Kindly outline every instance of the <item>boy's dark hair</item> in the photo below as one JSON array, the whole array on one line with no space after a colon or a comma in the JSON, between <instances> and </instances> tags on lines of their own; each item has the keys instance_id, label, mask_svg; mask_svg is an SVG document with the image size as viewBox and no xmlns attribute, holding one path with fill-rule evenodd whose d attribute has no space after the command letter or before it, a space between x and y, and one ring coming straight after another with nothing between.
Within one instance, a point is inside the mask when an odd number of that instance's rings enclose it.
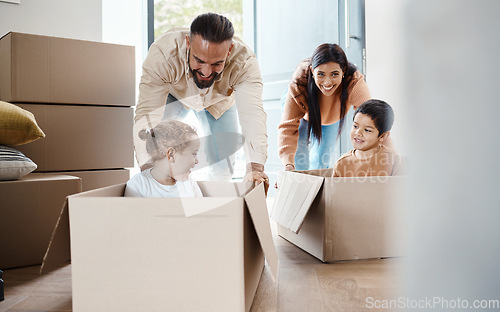
<instances>
[{"instance_id":1,"label":"boy's dark hair","mask_svg":"<svg viewBox=\"0 0 500 312\"><path fill-rule=\"evenodd\" d=\"M365 102L358 107L354 114L355 117L357 113L361 113L369 116L373 120L376 127L379 132L379 137L383 134L391 130L394 120L394 112L391 106L387 103L381 100L372 99Z\"/></svg>"},{"instance_id":2,"label":"boy's dark hair","mask_svg":"<svg viewBox=\"0 0 500 312\"><path fill-rule=\"evenodd\" d=\"M196 17L191 24L190 31L190 39L195 35L200 35L204 39L210 42L219 44L228 40L232 40L234 33L234 29L232 23L225 17L221 15L213 13L206 13Z\"/></svg>"}]
</instances>

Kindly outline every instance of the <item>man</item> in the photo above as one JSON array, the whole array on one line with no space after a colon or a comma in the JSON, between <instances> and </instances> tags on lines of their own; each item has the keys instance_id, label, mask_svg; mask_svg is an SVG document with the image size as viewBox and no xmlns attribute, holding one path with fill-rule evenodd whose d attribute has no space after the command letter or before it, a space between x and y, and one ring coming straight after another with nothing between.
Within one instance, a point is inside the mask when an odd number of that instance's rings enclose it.
<instances>
[{"instance_id":1,"label":"man","mask_svg":"<svg viewBox=\"0 0 500 312\"><path fill-rule=\"evenodd\" d=\"M137 159L142 171L147 168L149 161L144 142L138 138L138 132L143 129L152 128L164 117L183 117L190 109L195 111L206 135L210 135L214 138L206 148L206 154L212 170L217 170L217 166L226 166L226 171L218 173L226 178L232 174L233 163L216 158L222 144L237 144L233 142L225 142L218 134L238 132L238 117L245 141L244 148L247 162L246 173L244 180L262 182L268 185L268 179L263 167L267 157L267 139L266 116L262 102L262 82L258 63L253 51L237 38L233 38L234 30L231 22L223 16L212 13L199 15L192 23L190 29L172 29L152 44L143 65L143 72L139 88L139 101L136 109L134 139Z\"/></svg>"}]
</instances>

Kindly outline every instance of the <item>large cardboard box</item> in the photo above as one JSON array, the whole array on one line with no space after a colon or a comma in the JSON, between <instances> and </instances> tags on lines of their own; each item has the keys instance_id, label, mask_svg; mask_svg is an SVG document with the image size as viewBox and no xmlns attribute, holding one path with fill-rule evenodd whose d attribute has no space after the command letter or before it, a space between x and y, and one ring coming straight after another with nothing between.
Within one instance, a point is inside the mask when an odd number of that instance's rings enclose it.
<instances>
[{"instance_id":1,"label":"large cardboard box","mask_svg":"<svg viewBox=\"0 0 500 312\"><path fill-rule=\"evenodd\" d=\"M7 102L50 103L133 106L135 102L135 54L134 47L121 45L79 40L11 32L0 38L0 99Z\"/></svg>"},{"instance_id":2,"label":"large cardboard box","mask_svg":"<svg viewBox=\"0 0 500 312\"><path fill-rule=\"evenodd\" d=\"M265 257L273 275L277 276L278 259L272 236L262 183L255 188L249 183L199 182L205 198L124 198L125 183L118 185L69 196L60 217L42 267L43 272L69 259L69 235L71 243L72 289L73 311L115 311L119 312L132 311L249 311L264 267Z\"/></svg>"},{"instance_id":3,"label":"large cardboard box","mask_svg":"<svg viewBox=\"0 0 500 312\"><path fill-rule=\"evenodd\" d=\"M130 178L130 170L126 169L114 169L112 170L98 170L76 171L58 172L58 174L69 175L75 176L81 178L82 182L82 192L122 183L126 183Z\"/></svg>"},{"instance_id":4,"label":"large cardboard box","mask_svg":"<svg viewBox=\"0 0 500 312\"><path fill-rule=\"evenodd\" d=\"M47 136L33 142L15 147L37 164L36 172L100 169L129 168L134 166L133 125L133 107L113 107L91 106L29 104L28 104L16 104L20 107L33 113L39 126Z\"/></svg>"},{"instance_id":5,"label":"large cardboard box","mask_svg":"<svg viewBox=\"0 0 500 312\"><path fill-rule=\"evenodd\" d=\"M41 264L51 238L52 233L60 214L61 208L65 201L66 196L77 193L81 191L81 181L78 177L49 174L33 173L14 181L0 181L0 269L4 269L24 266Z\"/></svg>"},{"instance_id":6,"label":"large cardboard box","mask_svg":"<svg viewBox=\"0 0 500 312\"><path fill-rule=\"evenodd\" d=\"M405 193L409 177L403 176L379 177L331 177L332 169L285 172L280 181L271 216L277 223L278 234L287 240L324 262L404 256L405 252L403 223L404 207L400 204Z\"/></svg>"}]
</instances>

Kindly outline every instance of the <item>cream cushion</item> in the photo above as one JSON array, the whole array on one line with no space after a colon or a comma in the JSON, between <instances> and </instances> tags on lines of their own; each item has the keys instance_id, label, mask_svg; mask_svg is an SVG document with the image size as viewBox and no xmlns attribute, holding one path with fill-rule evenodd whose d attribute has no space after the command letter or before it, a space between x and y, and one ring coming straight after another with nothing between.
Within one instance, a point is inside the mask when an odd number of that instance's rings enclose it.
<instances>
[{"instance_id":1,"label":"cream cushion","mask_svg":"<svg viewBox=\"0 0 500 312\"><path fill-rule=\"evenodd\" d=\"M11 180L16 180L28 174L37 168L36 164L19 151L11 147L3 145L0 145L0 181Z\"/></svg>"}]
</instances>

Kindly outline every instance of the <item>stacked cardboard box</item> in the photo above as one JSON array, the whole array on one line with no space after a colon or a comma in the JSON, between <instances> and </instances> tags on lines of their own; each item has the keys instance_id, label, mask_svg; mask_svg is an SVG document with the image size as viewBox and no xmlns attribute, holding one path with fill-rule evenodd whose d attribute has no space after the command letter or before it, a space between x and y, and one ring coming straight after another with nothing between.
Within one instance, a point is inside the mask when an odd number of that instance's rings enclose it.
<instances>
[{"instance_id":1,"label":"stacked cardboard box","mask_svg":"<svg viewBox=\"0 0 500 312\"><path fill-rule=\"evenodd\" d=\"M132 133L133 125L133 106L135 102L135 64L134 47L79 40L52 37L11 32L0 39L0 100L13 103L33 113L39 125L47 136L31 143L16 147L39 166L35 172L54 172L78 176L82 181L84 191L127 181L130 174L126 168L134 166Z\"/></svg>"},{"instance_id":2,"label":"stacked cardboard box","mask_svg":"<svg viewBox=\"0 0 500 312\"><path fill-rule=\"evenodd\" d=\"M47 136L27 144L15 147L36 163L38 167L35 172L18 181L7 181L0 183L1 204L0 215L0 268L6 268L37 264L41 263L60 210L67 195L128 181L130 174L128 168L134 166L132 133L133 125L133 106L135 102L135 47L11 32L0 38L0 100L12 103L33 113L39 125Z\"/></svg>"},{"instance_id":3,"label":"stacked cardboard box","mask_svg":"<svg viewBox=\"0 0 500 312\"><path fill-rule=\"evenodd\" d=\"M41 264L49 243L54 229L66 196L81 192L81 179L77 177L53 174L33 173L14 181L0 181L0 196L1 200L0 219L0 269Z\"/></svg>"}]
</instances>

